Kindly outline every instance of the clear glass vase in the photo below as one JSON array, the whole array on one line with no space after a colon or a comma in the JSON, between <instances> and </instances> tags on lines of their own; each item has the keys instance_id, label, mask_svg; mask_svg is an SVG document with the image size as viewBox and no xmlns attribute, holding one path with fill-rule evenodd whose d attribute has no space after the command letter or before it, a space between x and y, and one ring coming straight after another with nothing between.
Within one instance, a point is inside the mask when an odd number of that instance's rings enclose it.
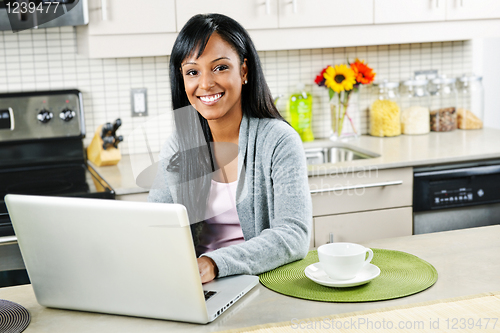
<instances>
[{"instance_id":1,"label":"clear glass vase","mask_svg":"<svg viewBox=\"0 0 500 333\"><path fill-rule=\"evenodd\" d=\"M344 91L340 93L335 93L330 100L331 122L332 132L331 130L330 140L335 141L344 141L356 138L360 136L360 131L359 101L359 91L344 92Z\"/></svg>"}]
</instances>

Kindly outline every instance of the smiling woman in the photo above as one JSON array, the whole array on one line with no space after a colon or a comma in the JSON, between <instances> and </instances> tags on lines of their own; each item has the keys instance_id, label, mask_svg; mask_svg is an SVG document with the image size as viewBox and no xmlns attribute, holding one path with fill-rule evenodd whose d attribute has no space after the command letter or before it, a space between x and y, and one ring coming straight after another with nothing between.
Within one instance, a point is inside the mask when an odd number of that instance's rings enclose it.
<instances>
[{"instance_id":1,"label":"smiling woman","mask_svg":"<svg viewBox=\"0 0 500 333\"><path fill-rule=\"evenodd\" d=\"M274 105L270 91L265 81L258 54L248 34L242 26L231 18L218 14L206 14L193 16L181 30L171 52L170 71L172 99L174 110L175 132L164 145L160 155L161 161L155 183L148 198L150 202L179 203L187 207L203 283L217 277L238 274L258 274L304 257L308 251L312 216L311 200L308 187L306 161L300 137L283 119Z\"/></svg>"},{"instance_id":2,"label":"smiling woman","mask_svg":"<svg viewBox=\"0 0 500 333\"><path fill-rule=\"evenodd\" d=\"M242 113L241 106L241 99L242 85L246 83L247 69L246 58L240 65L240 59L238 55L228 43L224 41L219 34L215 33L209 39L201 56L197 57L197 54L191 54L182 64L181 72L183 73L185 89L189 101L203 117L211 123L218 123L230 121L236 117L241 118Z\"/></svg>"}]
</instances>

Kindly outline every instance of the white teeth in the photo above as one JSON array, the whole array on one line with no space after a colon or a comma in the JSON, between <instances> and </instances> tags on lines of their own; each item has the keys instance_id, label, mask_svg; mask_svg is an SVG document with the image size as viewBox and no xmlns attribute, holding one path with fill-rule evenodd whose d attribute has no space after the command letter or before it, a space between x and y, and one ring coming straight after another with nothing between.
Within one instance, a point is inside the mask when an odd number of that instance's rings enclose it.
<instances>
[{"instance_id":1,"label":"white teeth","mask_svg":"<svg viewBox=\"0 0 500 333\"><path fill-rule=\"evenodd\" d=\"M200 99L204 102L212 102L219 99L220 97L221 99L222 93L221 95L220 93L215 95L209 96L200 96Z\"/></svg>"}]
</instances>

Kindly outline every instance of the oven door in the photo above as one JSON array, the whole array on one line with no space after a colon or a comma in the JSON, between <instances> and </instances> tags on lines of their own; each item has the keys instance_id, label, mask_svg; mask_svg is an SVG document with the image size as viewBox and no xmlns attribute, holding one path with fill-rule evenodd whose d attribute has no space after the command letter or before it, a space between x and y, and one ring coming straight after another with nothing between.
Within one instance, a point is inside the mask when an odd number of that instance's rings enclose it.
<instances>
[{"instance_id":1,"label":"oven door","mask_svg":"<svg viewBox=\"0 0 500 333\"><path fill-rule=\"evenodd\" d=\"M0 288L25 284L29 284L30 282L17 242L16 236L10 236L8 237L0 237Z\"/></svg>"}]
</instances>

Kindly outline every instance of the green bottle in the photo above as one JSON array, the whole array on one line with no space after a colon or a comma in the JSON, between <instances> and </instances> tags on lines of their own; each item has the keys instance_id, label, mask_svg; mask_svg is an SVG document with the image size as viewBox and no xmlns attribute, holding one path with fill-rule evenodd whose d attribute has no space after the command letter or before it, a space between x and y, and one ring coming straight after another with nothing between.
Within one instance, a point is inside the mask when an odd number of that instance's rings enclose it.
<instances>
[{"instance_id":1,"label":"green bottle","mask_svg":"<svg viewBox=\"0 0 500 333\"><path fill-rule=\"evenodd\" d=\"M297 92L291 95L287 106L290 119L291 126L298 132L303 142L314 140L314 136L312 130L312 96L304 90L305 85L301 83L297 85Z\"/></svg>"}]
</instances>

